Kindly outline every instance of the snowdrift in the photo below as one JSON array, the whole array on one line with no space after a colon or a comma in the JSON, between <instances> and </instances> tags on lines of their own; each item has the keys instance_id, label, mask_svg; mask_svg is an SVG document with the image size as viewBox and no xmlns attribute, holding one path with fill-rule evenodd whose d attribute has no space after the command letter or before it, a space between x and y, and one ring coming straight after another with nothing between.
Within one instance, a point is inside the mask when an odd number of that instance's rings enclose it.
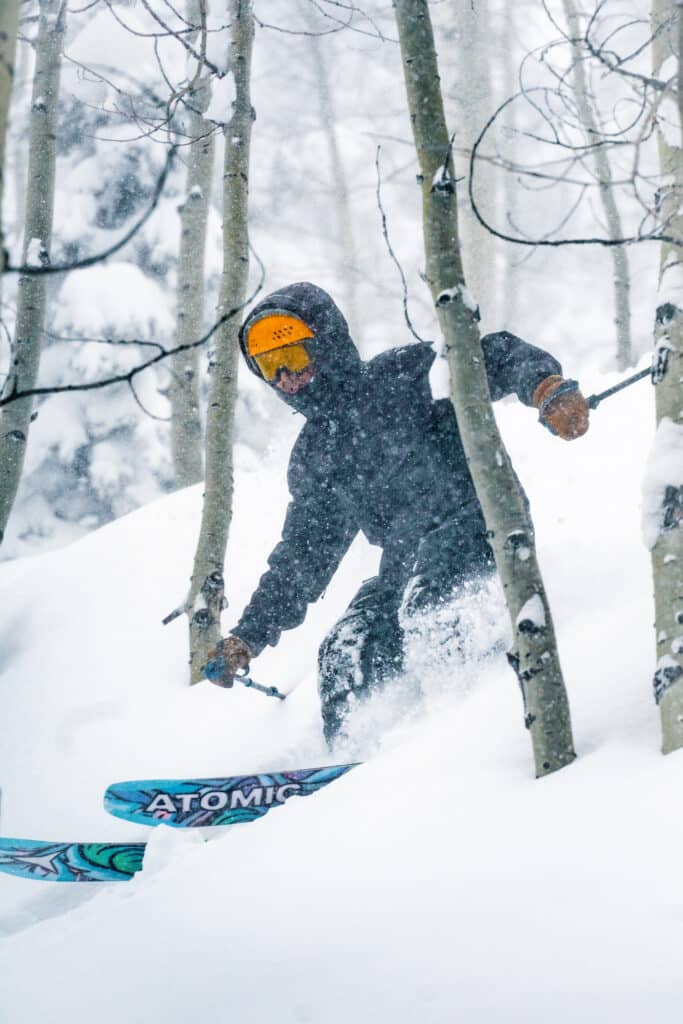
<instances>
[{"instance_id":1,"label":"snowdrift","mask_svg":"<svg viewBox=\"0 0 683 1024\"><path fill-rule=\"evenodd\" d=\"M378 553L359 540L305 624L253 663L253 678L293 692L284 705L242 688L187 687L184 620L163 628L160 619L184 597L199 522L201 490L197 487L156 502L61 550L0 566L0 663L2 834L58 840L150 839L144 871L125 886L55 886L0 876L0 990L5 1024L45 1021L185 1022L190 1015L210 1024L397 1022L475 1022L678 1021L683 990L683 899L681 884L683 758L660 756L657 715L651 695L653 652L650 568L640 526L640 482L653 430L646 383L600 407L586 438L567 446L542 431L529 410L507 403L499 409L502 431L531 500L571 703L579 760L563 772L535 782L516 680L500 654L482 655L445 674L424 672L421 701L385 694L368 713L379 740L360 727L356 749L337 753L367 756L367 762L314 796L273 811L260 821L211 834L140 828L104 814L101 793L113 779L239 773L330 764L321 739L314 679L317 645L360 583L374 572ZM230 604L224 619L227 630L258 579L284 514L286 449L278 449L268 464L255 465L245 449L238 458L237 505L226 567ZM490 608L478 608L480 633L489 630ZM612 381L590 381L598 391Z\"/></svg>"}]
</instances>

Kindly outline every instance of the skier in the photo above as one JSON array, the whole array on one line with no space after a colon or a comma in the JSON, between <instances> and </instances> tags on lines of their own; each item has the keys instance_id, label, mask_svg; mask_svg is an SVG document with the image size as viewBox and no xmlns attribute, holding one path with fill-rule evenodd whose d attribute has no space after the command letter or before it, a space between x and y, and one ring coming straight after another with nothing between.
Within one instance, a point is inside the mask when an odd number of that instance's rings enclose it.
<instances>
[{"instance_id":1,"label":"skier","mask_svg":"<svg viewBox=\"0 0 683 1024\"><path fill-rule=\"evenodd\" d=\"M495 568L481 509L467 465L451 401L432 399L428 375L436 354L426 342L393 349L363 363L340 311L328 294L311 283L296 283L269 295L252 310L240 331L240 344L249 368L306 420L289 458L288 481L291 497L280 541L268 558L268 569L232 632L209 655L221 659L223 675L211 681L230 688L237 672L268 645L276 645L282 632L303 622L308 604L319 599L359 529L383 551L378 575L364 582L351 604L320 645L319 686L324 732L329 745L338 736L352 706L402 670L405 621L443 604L466 581L490 576ZM575 382L563 379L560 364L547 353L502 330L481 339L492 400L514 393L525 405L538 407L540 420L562 439L576 439L588 430L588 407Z\"/></svg>"}]
</instances>

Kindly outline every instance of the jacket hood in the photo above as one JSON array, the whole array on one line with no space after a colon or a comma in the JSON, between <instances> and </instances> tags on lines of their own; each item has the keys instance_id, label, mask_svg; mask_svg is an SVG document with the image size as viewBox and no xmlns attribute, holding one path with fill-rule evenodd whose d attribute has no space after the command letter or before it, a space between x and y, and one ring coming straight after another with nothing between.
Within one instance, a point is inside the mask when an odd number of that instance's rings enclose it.
<instances>
[{"instance_id":1,"label":"jacket hood","mask_svg":"<svg viewBox=\"0 0 683 1024\"><path fill-rule=\"evenodd\" d=\"M263 379L247 357L244 327L255 314L261 315L271 309L286 310L297 316L311 328L315 337L306 343L315 361L315 374L310 384L294 395L286 394L275 387L275 382L265 381L283 401L306 416L321 415L329 417L342 410L345 403L358 389L362 366L359 354L350 336L346 320L329 294L322 289L308 282L299 282L285 287L265 297L250 312L239 333L239 343L248 366L259 378Z\"/></svg>"}]
</instances>

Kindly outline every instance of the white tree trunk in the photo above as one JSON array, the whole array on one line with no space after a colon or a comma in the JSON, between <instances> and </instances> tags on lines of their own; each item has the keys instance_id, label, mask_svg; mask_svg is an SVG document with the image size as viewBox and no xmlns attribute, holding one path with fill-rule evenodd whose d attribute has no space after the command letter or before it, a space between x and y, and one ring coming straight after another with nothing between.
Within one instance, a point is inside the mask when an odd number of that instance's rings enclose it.
<instances>
[{"instance_id":1,"label":"white tree trunk","mask_svg":"<svg viewBox=\"0 0 683 1024\"><path fill-rule=\"evenodd\" d=\"M655 39L653 50L653 72L658 77L663 64L674 53L678 60L677 96L663 98L658 112L669 127L667 131L658 128L658 142L663 180L669 185L665 195L661 189L661 216L667 219L667 233L677 239L678 245L662 243L655 331L656 363L661 367L655 393L657 432L649 469L645 498L650 507L651 547L654 584L657 664L655 674L655 696L660 708L663 754L683 747L683 267L681 254L683 242L683 23L683 6L673 0L653 0L653 30L667 20L671 27ZM675 137L671 125L678 125Z\"/></svg>"},{"instance_id":2,"label":"white tree trunk","mask_svg":"<svg viewBox=\"0 0 683 1024\"><path fill-rule=\"evenodd\" d=\"M200 73L186 96L185 134L182 151L187 164L185 197L181 209L181 231L178 264L176 345L190 344L201 337L204 325L205 257L207 225L213 169L214 147L212 126L202 118L210 100L210 81L205 73ZM203 476L199 400L199 353L196 347L176 355L172 360L169 394L172 409L171 430L173 468L176 487L181 488L197 483ZM187 19L193 24L200 23L200 6L206 0L189 0ZM189 38L190 45L195 45L194 33Z\"/></svg>"},{"instance_id":3,"label":"white tree trunk","mask_svg":"<svg viewBox=\"0 0 683 1024\"><path fill-rule=\"evenodd\" d=\"M451 394L468 463L485 518L512 623L513 647L509 655L523 689L526 724L531 734L537 777L559 769L575 759L568 702L560 667L551 615L535 553L532 525L493 415L477 324L465 286L461 262L453 161L447 158L449 143L427 0L394 0L411 122L421 170L427 280L432 291L445 341L450 371ZM447 177L441 171L447 160Z\"/></svg>"},{"instance_id":4,"label":"white tree trunk","mask_svg":"<svg viewBox=\"0 0 683 1024\"><path fill-rule=\"evenodd\" d=\"M61 53L64 34L66 5L62 0L40 0L40 16L29 130L29 155L26 216L22 260L24 264L49 263L52 232L56 151L56 131ZM19 281L16 325L12 356L12 366L4 393L35 387L41 354L45 314L46 278L38 275L22 275ZM32 398L17 400L4 407L0 419L0 544L16 496L24 461L33 406Z\"/></svg>"},{"instance_id":5,"label":"white tree trunk","mask_svg":"<svg viewBox=\"0 0 683 1024\"><path fill-rule=\"evenodd\" d=\"M616 358L618 370L623 370L634 364L631 334L630 281L628 257L625 245L615 245L609 248L613 266L614 299L616 338ZM594 112L587 84L582 49L579 42L582 35L580 20L573 0L563 0L565 14L568 24L573 66L573 80L579 118L589 144L595 145L603 139ZM623 237L622 223L614 192L612 171L605 147L597 145L592 153L609 239L617 239Z\"/></svg>"},{"instance_id":6,"label":"white tree trunk","mask_svg":"<svg viewBox=\"0 0 683 1024\"><path fill-rule=\"evenodd\" d=\"M5 173L5 150L7 129L14 77L14 66L18 17L18 0L3 0L0 4L0 280L5 264L5 250L2 215Z\"/></svg>"},{"instance_id":7,"label":"white tree trunk","mask_svg":"<svg viewBox=\"0 0 683 1024\"><path fill-rule=\"evenodd\" d=\"M502 282L501 321L505 328L515 332L519 306L520 275L518 269L518 262L521 257L522 247L508 243L502 250ZM502 44L503 80L503 101L519 92L518 69L514 45L515 35L515 0L505 0L503 35L498 41ZM511 221L516 221L517 198L517 183L513 174L507 171L503 177L503 201L505 218ZM512 104L505 109L505 121L511 130L506 145L506 155L514 162L517 148L515 128L515 105Z\"/></svg>"},{"instance_id":8,"label":"white tree trunk","mask_svg":"<svg viewBox=\"0 0 683 1024\"><path fill-rule=\"evenodd\" d=\"M7 129L14 77L14 64L16 48L16 39L18 20L18 0L4 0L0 5L0 298L2 294L2 275L5 265L5 249L2 214L5 173L5 149ZM2 819L2 790L0 786L0 822Z\"/></svg>"},{"instance_id":9,"label":"white tree trunk","mask_svg":"<svg viewBox=\"0 0 683 1024\"><path fill-rule=\"evenodd\" d=\"M455 30L457 124L455 165L457 177L468 177L471 148L494 109L492 82L492 38L490 20L489 0L465 1L457 0ZM461 207L462 216L460 233L463 265L470 292L474 295L480 308L483 332L498 329L500 310L496 239L477 220L467 200ZM487 161L478 160L475 170L475 193L479 205L490 222L496 222L495 211L497 199L495 170Z\"/></svg>"},{"instance_id":10,"label":"white tree trunk","mask_svg":"<svg viewBox=\"0 0 683 1024\"><path fill-rule=\"evenodd\" d=\"M215 362L212 369L207 418L205 490L201 527L187 606L190 622L190 652L191 682L198 682L209 650L220 637L220 613L224 605L223 575L233 498L233 441L239 349L238 336L246 294L249 264L248 218L248 192L249 158L253 114L250 95L251 58L254 29L251 0L230 0L231 42L229 68L234 77L236 94L232 116L225 129L223 217L224 259L218 310L219 317L235 311L222 326L217 336Z\"/></svg>"},{"instance_id":11,"label":"white tree trunk","mask_svg":"<svg viewBox=\"0 0 683 1024\"><path fill-rule=\"evenodd\" d=\"M17 246L21 243L23 237L21 233L25 223L26 191L25 163L26 149L25 135L20 131L14 130L11 137L12 153L6 160L12 168L13 201L12 205L14 236ZM28 84L34 69L35 54L31 45L24 40L18 40L15 59L13 104L16 111L16 124L21 125L24 118L28 119L30 112L30 98Z\"/></svg>"}]
</instances>

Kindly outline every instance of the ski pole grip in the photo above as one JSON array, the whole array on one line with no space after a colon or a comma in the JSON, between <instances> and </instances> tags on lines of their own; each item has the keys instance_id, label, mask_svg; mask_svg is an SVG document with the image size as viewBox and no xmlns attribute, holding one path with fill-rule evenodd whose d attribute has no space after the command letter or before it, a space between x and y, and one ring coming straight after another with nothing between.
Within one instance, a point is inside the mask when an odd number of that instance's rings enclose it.
<instances>
[{"instance_id":1,"label":"ski pole grip","mask_svg":"<svg viewBox=\"0 0 683 1024\"><path fill-rule=\"evenodd\" d=\"M234 684L234 678L226 677L226 665L225 660L221 655L219 657L209 660L204 667L203 672L204 676L209 680L215 682L223 681L220 684L226 688L231 688Z\"/></svg>"},{"instance_id":2,"label":"ski pole grip","mask_svg":"<svg viewBox=\"0 0 683 1024\"><path fill-rule=\"evenodd\" d=\"M542 401L538 409L538 417L540 422L544 426L554 435L557 434L555 430L547 420L546 415L548 409L555 400L562 395L575 392L579 390L578 380L570 379L565 380Z\"/></svg>"}]
</instances>

